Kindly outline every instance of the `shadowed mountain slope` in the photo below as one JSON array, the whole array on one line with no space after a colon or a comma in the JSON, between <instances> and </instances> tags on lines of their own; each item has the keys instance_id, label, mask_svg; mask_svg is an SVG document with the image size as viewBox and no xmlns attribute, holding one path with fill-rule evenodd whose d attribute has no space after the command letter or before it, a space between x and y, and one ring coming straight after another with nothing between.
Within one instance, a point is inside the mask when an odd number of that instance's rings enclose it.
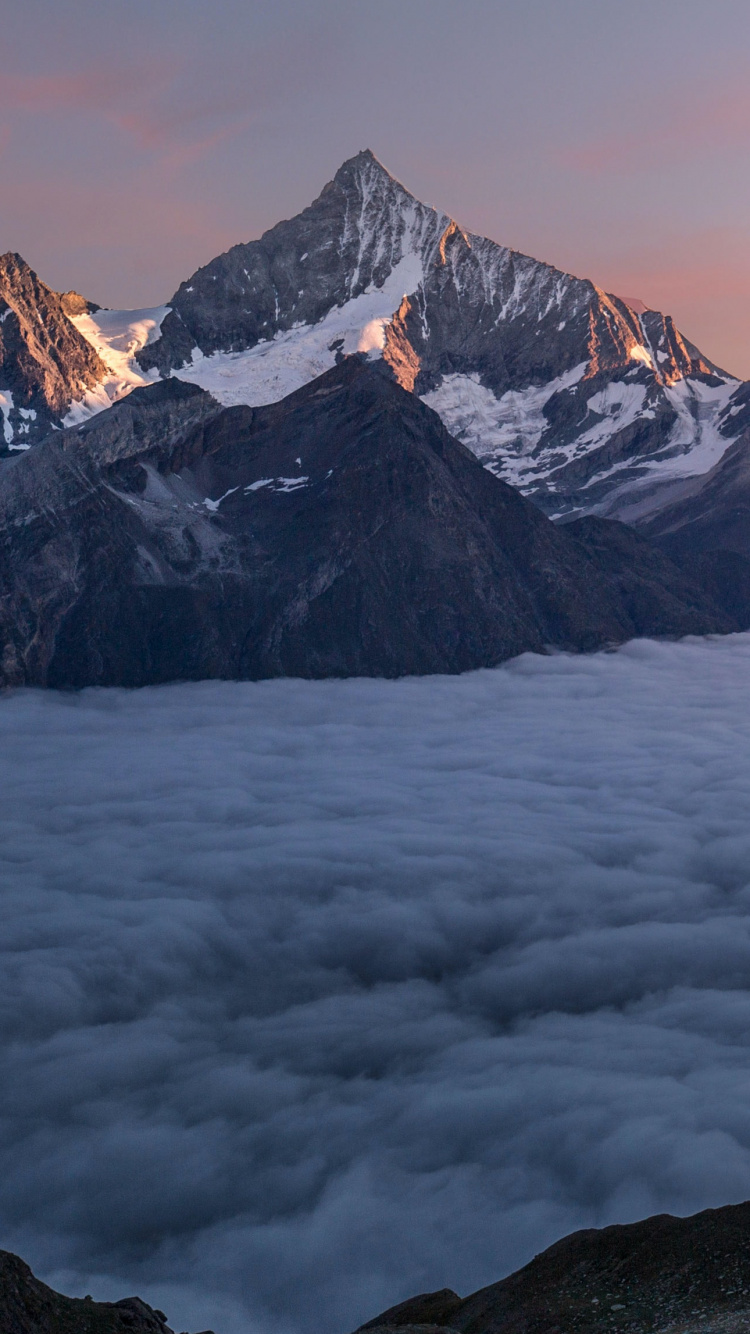
<instances>
[{"instance_id":1,"label":"shadowed mountain slope","mask_svg":"<svg viewBox=\"0 0 750 1334\"><path fill-rule=\"evenodd\" d=\"M560 528L479 464L418 398L400 388L380 366L353 356L281 403L260 409L222 407L197 387L172 379L138 391L78 429L53 434L36 449L0 464L0 647L4 682L59 686L136 685L177 679L420 674L469 670L550 646L588 650L637 635L675 636L738 629L743 616L729 615L697 581L623 526L594 519Z\"/></svg>"},{"instance_id":2,"label":"shadowed mountain slope","mask_svg":"<svg viewBox=\"0 0 750 1334\"><path fill-rule=\"evenodd\" d=\"M640 531L657 541L668 551L687 556L713 551L738 552L750 557L750 429L746 429L724 456L705 477L689 479L674 489L664 507L654 516L646 516L638 525Z\"/></svg>"}]
</instances>

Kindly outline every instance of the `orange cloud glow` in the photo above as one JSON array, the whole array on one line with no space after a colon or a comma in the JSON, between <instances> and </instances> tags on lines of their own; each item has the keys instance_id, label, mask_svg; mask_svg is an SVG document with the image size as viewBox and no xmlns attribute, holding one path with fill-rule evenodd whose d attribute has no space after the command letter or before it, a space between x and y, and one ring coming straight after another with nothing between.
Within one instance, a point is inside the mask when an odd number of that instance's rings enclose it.
<instances>
[{"instance_id":1,"label":"orange cloud glow","mask_svg":"<svg viewBox=\"0 0 750 1334\"><path fill-rule=\"evenodd\" d=\"M677 107L665 107L663 102L647 109L641 123L625 131L608 134L579 147L566 150L562 155L565 165L593 174L642 167L652 167L662 162L750 144L750 91L744 88L722 93L706 88L690 91Z\"/></svg>"}]
</instances>

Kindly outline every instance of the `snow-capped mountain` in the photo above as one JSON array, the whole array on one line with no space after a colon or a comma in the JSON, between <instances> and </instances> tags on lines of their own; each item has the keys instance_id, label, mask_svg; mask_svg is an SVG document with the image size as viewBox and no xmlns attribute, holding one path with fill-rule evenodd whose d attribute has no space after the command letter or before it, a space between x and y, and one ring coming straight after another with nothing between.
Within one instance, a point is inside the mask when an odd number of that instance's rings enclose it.
<instances>
[{"instance_id":1,"label":"snow-capped mountain","mask_svg":"<svg viewBox=\"0 0 750 1334\"><path fill-rule=\"evenodd\" d=\"M594 285L465 231L448 216L415 200L368 151L345 163L311 206L248 244L236 246L195 273L173 296L159 336L137 356L143 371L174 372L208 389L225 404L273 402L328 368L342 354L358 351L386 359L401 384L419 394L492 471L528 494L549 513L618 513L627 505L658 506L658 493L667 481L709 471L735 438L732 398L740 386L679 334L670 318L653 311L640 312Z\"/></svg>"},{"instance_id":2,"label":"snow-capped mountain","mask_svg":"<svg viewBox=\"0 0 750 1334\"><path fill-rule=\"evenodd\" d=\"M224 405L263 405L278 401L353 352L384 360L402 386L418 394L493 473L519 488L553 517L595 512L639 522L658 509L685 479L708 474L741 433L744 401L740 383L714 365L680 334L669 317L604 292L593 284L465 231L447 215L416 200L367 150L346 162L310 207L249 243L235 246L184 281L167 306L132 313L92 309L84 303L61 316L75 342L74 368L47 415L55 425L79 422L141 385L173 373L208 390ZM17 414L23 407L4 365L0 387L8 449L32 442L33 431ZM81 345L91 361L84 374L79 367Z\"/></svg>"}]
</instances>

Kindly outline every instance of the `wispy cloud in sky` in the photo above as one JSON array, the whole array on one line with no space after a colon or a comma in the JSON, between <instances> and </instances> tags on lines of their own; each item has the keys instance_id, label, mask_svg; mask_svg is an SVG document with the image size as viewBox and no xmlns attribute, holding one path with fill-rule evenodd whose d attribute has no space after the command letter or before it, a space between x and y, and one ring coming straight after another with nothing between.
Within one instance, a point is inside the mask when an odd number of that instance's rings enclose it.
<instances>
[{"instance_id":1,"label":"wispy cloud in sky","mask_svg":"<svg viewBox=\"0 0 750 1334\"><path fill-rule=\"evenodd\" d=\"M70 0L63 10L48 0L29 0L6 15L0 59L0 121L9 127L0 198L0 246L19 250L54 287L77 287L105 304L142 306L164 301L190 273L233 241L248 240L310 203L345 158L368 145L414 193L492 238L601 283L632 261L637 237L666 254L672 245L685 255L699 235L748 232L750 186L738 166L750 135L743 52L750 37L750 11L737 0L716 0L709 13L697 0L632 1L627 7L572 0L563 8L554 0L474 0L470 18L451 0L383 0L376 8L326 0L282 0L273 7L256 0L216 0L209 12L199 0L132 1L127 25L115 9L86 0ZM740 257L734 298L717 296L695 245L696 266L686 271L670 312L711 358L750 375L750 331L743 320L750 254ZM655 305L661 289L646 267L635 272L630 291ZM192 212L202 220L189 243L179 219ZM79 239L95 222L99 243L87 251ZM93 215L60 199L96 199ZM123 218L130 222L130 249L119 249Z\"/></svg>"},{"instance_id":2,"label":"wispy cloud in sky","mask_svg":"<svg viewBox=\"0 0 750 1334\"><path fill-rule=\"evenodd\" d=\"M733 89L703 83L691 86L689 90L672 90L671 96L641 96L633 107L627 126L612 130L581 145L562 151L563 162L583 172L595 173L648 171L673 163L686 161L697 165L706 154L715 155L747 149L750 142L750 94L745 87Z\"/></svg>"},{"instance_id":3,"label":"wispy cloud in sky","mask_svg":"<svg viewBox=\"0 0 750 1334\"><path fill-rule=\"evenodd\" d=\"M209 150L247 120L262 99L256 84L243 91L230 86L221 92L206 86L206 80L198 79L196 70L174 62L154 62L99 73L88 71L67 75L3 75L0 79L0 110L7 114L15 112L46 116L52 113L72 113L102 120L131 137L138 148L171 155L178 151ZM219 124L210 134L205 134L205 126L211 122Z\"/></svg>"}]
</instances>

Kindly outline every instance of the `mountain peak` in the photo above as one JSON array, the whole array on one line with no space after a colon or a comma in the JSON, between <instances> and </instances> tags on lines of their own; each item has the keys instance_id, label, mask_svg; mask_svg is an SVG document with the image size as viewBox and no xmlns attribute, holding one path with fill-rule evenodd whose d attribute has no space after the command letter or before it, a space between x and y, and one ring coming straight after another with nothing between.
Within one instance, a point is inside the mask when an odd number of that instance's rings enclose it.
<instances>
[{"instance_id":1,"label":"mountain peak","mask_svg":"<svg viewBox=\"0 0 750 1334\"><path fill-rule=\"evenodd\" d=\"M366 148L344 161L339 169L339 172L351 167L367 165L375 166L390 176L383 164L369 148Z\"/></svg>"},{"instance_id":2,"label":"mountain peak","mask_svg":"<svg viewBox=\"0 0 750 1334\"><path fill-rule=\"evenodd\" d=\"M18 252L8 251L0 256L0 293L8 286L16 284L23 276L30 275L36 277L30 266Z\"/></svg>"},{"instance_id":3,"label":"mountain peak","mask_svg":"<svg viewBox=\"0 0 750 1334\"><path fill-rule=\"evenodd\" d=\"M376 156L368 147L343 162L337 171L332 183L347 190L354 183L359 184L364 180L374 181L379 180L391 187L395 186L403 190L405 194L410 194Z\"/></svg>"}]
</instances>

